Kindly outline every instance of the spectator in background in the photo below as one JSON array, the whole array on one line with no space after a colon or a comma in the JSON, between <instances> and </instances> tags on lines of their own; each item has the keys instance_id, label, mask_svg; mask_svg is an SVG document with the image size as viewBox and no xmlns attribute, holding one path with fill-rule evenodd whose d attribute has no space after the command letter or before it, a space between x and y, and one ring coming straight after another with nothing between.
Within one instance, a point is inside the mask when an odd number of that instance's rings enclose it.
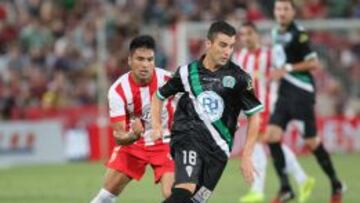
<instances>
[{"instance_id":1,"label":"spectator in background","mask_svg":"<svg viewBox=\"0 0 360 203\"><path fill-rule=\"evenodd\" d=\"M308 19L321 18L325 18L327 15L328 9L325 3L324 4L324 0L305 0L304 5L301 10L303 18Z\"/></svg>"}]
</instances>

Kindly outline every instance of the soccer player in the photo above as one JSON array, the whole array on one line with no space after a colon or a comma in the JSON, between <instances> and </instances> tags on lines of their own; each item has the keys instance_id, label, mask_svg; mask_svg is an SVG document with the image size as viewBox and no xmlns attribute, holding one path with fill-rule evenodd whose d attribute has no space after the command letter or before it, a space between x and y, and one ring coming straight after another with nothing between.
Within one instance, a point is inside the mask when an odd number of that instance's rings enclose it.
<instances>
[{"instance_id":1,"label":"soccer player","mask_svg":"<svg viewBox=\"0 0 360 203\"><path fill-rule=\"evenodd\" d=\"M265 139L266 127L268 122L268 118L276 96L275 92L276 88L275 84L271 83L269 76L272 65L271 56L271 48L261 45L260 38L257 28L252 22L244 22L240 29L240 38L243 48L233 54L233 61L239 65L252 76L255 93L264 106L264 110L260 114L260 120L259 141L256 143L252 157L255 169L258 174L254 179L254 181L248 194L240 198L240 202L245 203L264 202L264 189L267 159L265 150L262 143ZM314 185L315 179L308 177L298 162L295 155L290 148L283 144L282 147L284 153L287 166L287 171L293 175L299 187L299 202L302 203L306 201L310 195Z\"/></svg>"},{"instance_id":2,"label":"soccer player","mask_svg":"<svg viewBox=\"0 0 360 203\"><path fill-rule=\"evenodd\" d=\"M170 73L164 70L154 67L155 51L155 41L151 36L143 35L133 39L130 44L130 50L128 61L131 70L123 75L110 87L108 95L110 114L114 136L119 146L115 147L111 157L107 163L107 170L103 187L90 203L114 203L117 197L132 179L140 180L144 173L146 165L151 165L154 171L155 183L161 182L161 189L162 193L165 198L170 195L174 177L174 163L171 158L169 145L170 137L169 130L172 120L174 104L171 98L166 101L165 107L161 110L162 122L159 128L163 129L163 133L161 139L153 141L151 137L150 105L151 97L156 91L161 86L171 77Z\"/></svg>"},{"instance_id":3,"label":"soccer player","mask_svg":"<svg viewBox=\"0 0 360 203\"><path fill-rule=\"evenodd\" d=\"M329 154L324 147L317 135L316 122L314 110L315 98L315 87L314 80L310 72L312 70L320 67L316 52L311 49L309 37L308 33L300 26L294 22L295 12L295 7L292 0L276 0L274 7L274 15L278 24L272 31L274 62L275 68L271 74L272 79L280 79L280 84L278 92L278 97L276 102L274 111L271 116L268 128L269 142L270 149L276 171L280 179L281 187L276 198L273 202L286 202L294 198L294 194L289 182L286 169L285 171L286 162L280 142L281 136L287 125L290 120L295 119L303 122L304 129L303 136L307 147L312 151L318 163L330 180L332 190L330 203L338 203L342 201L342 194L344 190L344 186L340 181L337 175Z\"/></svg>"},{"instance_id":4,"label":"soccer player","mask_svg":"<svg viewBox=\"0 0 360 203\"><path fill-rule=\"evenodd\" d=\"M229 157L239 114L242 109L248 117L248 132L241 164L242 172L246 182L253 182L253 168L251 156L257 137L259 121L258 111L264 108L254 94L250 76L230 60L234 48L236 31L232 26L223 21L213 23L208 31L206 43L206 53L200 59L178 68L175 74L164 86L159 89L153 98L151 110L153 126L153 139L157 139L161 134L160 110L165 99L180 92L184 93L178 102L174 117L174 121L171 131L171 152L175 162L175 183L170 197L166 199L163 203L181 203L206 202L212 193L221 176Z\"/></svg>"}]
</instances>

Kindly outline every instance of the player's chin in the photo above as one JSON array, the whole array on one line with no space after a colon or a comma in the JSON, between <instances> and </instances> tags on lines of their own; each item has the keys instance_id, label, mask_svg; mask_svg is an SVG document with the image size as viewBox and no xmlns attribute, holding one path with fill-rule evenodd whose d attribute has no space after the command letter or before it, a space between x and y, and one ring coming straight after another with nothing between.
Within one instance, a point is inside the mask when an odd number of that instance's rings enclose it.
<instances>
[{"instance_id":1,"label":"player's chin","mask_svg":"<svg viewBox=\"0 0 360 203\"><path fill-rule=\"evenodd\" d=\"M222 66L226 64L227 63L229 59L227 59L223 58L225 59L220 59L217 64Z\"/></svg>"}]
</instances>

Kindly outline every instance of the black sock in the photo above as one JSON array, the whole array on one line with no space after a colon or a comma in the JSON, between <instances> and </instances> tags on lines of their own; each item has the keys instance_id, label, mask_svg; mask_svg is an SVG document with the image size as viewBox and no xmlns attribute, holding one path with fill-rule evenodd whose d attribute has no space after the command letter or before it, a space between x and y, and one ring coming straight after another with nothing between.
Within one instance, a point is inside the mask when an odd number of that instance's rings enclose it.
<instances>
[{"instance_id":1,"label":"black sock","mask_svg":"<svg viewBox=\"0 0 360 203\"><path fill-rule=\"evenodd\" d=\"M323 145L321 143L314 151L313 149L313 154L314 154L317 160L317 161L325 173L326 173L330 180L331 181L333 190L334 190L341 186L340 182L337 177L336 172L335 170L329 154L325 149Z\"/></svg>"},{"instance_id":2,"label":"black sock","mask_svg":"<svg viewBox=\"0 0 360 203\"><path fill-rule=\"evenodd\" d=\"M172 191L172 193L169 198L162 202L165 203L193 203L191 199L192 195L192 193L188 190L180 188L173 188Z\"/></svg>"},{"instance_id":3,"label":"black sock","mask_svg":"<svg viewBox=\"0 0 360 203\"><path fill-rule=\"evenodd\" d=\"M281 187L281 191L286 191L291 190L291 189L288 176L285 169L286 169L285 155L281 147L281 143L270 143L269 145L271 154L273 159L273 163L274 165L279 178L280 178Z\"/></svg>"}]
</instances>

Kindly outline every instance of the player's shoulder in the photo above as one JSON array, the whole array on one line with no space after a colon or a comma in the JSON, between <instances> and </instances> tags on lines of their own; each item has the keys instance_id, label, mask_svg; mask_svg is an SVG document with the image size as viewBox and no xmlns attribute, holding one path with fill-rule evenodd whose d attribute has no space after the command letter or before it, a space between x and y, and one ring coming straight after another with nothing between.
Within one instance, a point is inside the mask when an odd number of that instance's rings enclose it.
<instances>
[{"instance_id":1,"label":"player's shoulder","mask_svg":"<svg viewBox=\"0 0 360 203\"><path fill-rule=\"evenodd\" d=\"M295 39L300 43L304 43L308 41L309 41L309 36L308 32L302 25L298 23L294 23L293 25L293 29L296 35L295 34Z\"/></svg>"},{"instance_id":2,"label":"player's shoulder","mask_svg":"<svg viewBox=\"0 0 360 203\"><path fill-rule=\"evenodd\" d=\"M155 70L157 74L166 76L170 76L173 74L169 71L164 69L165 68L155 67L155 69L153 70Z\"/></svg>"},{"instance_id":3,"label":"player's shoulder","mask_svg":"<svg viewBox=\"0 0 360 203\"><path fill-rule=\"evenodd\" d=\"M237 79L241 80L245 78L246 77L250 77L250 75L238 64L232 61L230 61L229 64L230 68L234 71L234 77L235 75Z\"/></svg>"},{"instance_id":4,"label":"player's shoulder","mask_svg":"<svg viewBox=\"0 0 360 203\"><path fill-rule=\"evenodd\" d=\"M110 96L114 94L118 94L117 93L116 89L120 87L125 80L128 80L129 76L129 72L128 72L126 73L125 73L118 77L118 78L110 87L108 91L108 96Z\"/></svg>"}]
</instances>

